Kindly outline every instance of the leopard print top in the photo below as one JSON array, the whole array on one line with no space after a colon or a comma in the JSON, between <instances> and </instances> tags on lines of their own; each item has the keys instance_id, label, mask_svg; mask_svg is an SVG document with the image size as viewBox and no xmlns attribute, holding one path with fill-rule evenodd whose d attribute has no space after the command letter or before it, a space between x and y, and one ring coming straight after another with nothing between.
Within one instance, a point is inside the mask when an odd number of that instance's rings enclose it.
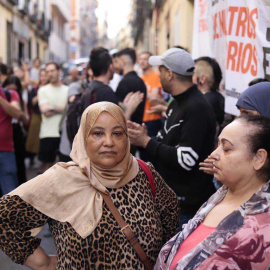
<instances>
[{"instance_id":1,"label":"leopard print top","mask_svg":"<svg viewBox=\"0 0 270 270\"><path fill-rule=\"evenodd\" d=\"M42 226L48 222L56 246L58 261L57 270L100 269L146 269L140 259L127 240L121 233L119 226L104 202L103 207L103 215L98 225L92 234L85 239L81 238L71 226L69 223L56 221L48 217L37 210L17 196L11 196L5 195L0 200L0 248L16 263L23 264L29 255L31 255L40 244L40 239L31 236L30 230ZM151 164L148 164L153 174L155 183L155 199L154 201L149 182L145 174L141 169L135 179L134 179L122 188L114 189L110 189L111 198L124 219L129 225L138 238L139 242L153 265L163 244L173 236L178 228L179 224L179 207L176 195L165 183L161 177L155 170Z\"/></svg>"}]
</instances>

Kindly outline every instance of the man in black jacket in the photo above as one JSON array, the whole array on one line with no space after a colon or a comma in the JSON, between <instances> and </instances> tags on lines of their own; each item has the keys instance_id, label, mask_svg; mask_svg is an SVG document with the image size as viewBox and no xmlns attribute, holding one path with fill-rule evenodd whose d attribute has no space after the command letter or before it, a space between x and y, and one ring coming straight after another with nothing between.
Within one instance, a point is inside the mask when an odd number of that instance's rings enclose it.
<instances>
[{"instance_id":1,"label":"man in black jacket","mask_svg":"<svg viewBox=\"0 0 270 270\"><path fill-rule=\"evenodd\" d=\"M167 183L177 194L181 207L181 217L180 221L181 225L187 222L196 212L201 205L215 190L210 177L199 170L198 164L206 158L212 151L214 146L215 130L215 116L209 104L204 98L202 94L192 82L192 78L194 67L194 62L191 57L186 51L176 48L168 49L162 56L153 56L149 58L150 65L159 65L161 83L164 91L170 93L174 99L168 107L165 117L164 127L158 134L156 138L150 138L147 134L147 129L145 125L141 125L131 122L128 123L129 131L129 135L132 144L145 148L147 152L158 160L158 165L159 171Z\"/></svg>"},{"instance_id":2,"label":"man in black jacket","mask_svg":"<svg viewBox=\"0 0 270 270\"><path fill-rule=\"evenodd\" d=\"M144 109L146 98L146 88L145 84L141 78L137 74L133 69L133 67L136 62L136 54L133 48L127 48L118 52L119 61L120 67L123 71L124 78L120 82L118 86L116 91L116 95L119 101L119 102L123 102L126 96L131 92L135 93L135 92L139 91L144 94L143 101L139 105L131 117L131 121L141 124L143 119Z\"/></svg>"}]
</instances>

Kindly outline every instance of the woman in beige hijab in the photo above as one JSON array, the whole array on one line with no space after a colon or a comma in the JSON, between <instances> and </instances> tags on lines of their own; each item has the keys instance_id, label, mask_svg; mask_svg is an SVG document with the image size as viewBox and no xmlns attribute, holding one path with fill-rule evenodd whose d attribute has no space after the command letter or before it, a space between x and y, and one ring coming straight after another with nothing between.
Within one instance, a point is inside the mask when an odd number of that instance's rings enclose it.
<instances>
[{"instance_id":1,"label":"woman in beige hijab","mask_svg":"<svg viewBox=\"0 0 270 270\"><path fill-rule=\"evenodd\" d=\"M109 102L100 102L90 106L84 111L79 130L74 141L71 154L72 162L66 163L58 163L43 174L26 183L7 195L2 197L0 201L0 247L14 262L25 265L33 269L62 269L147 269L138 255L122 232L116 220L103 199L106 195L110 197L123 219L136 236L149 261L153 266L163 244L174 234L179 224L178 202L175 193L167 186L151 164L148 164L154 179L154 192L145 173L138 164L137 160L130 154L130 144L127 134L127 125L122 109L116 105ZM35 237L47 222L56 243L57 256L48 256L40 246L40 239Z\"/></svg>"}]
</instances>

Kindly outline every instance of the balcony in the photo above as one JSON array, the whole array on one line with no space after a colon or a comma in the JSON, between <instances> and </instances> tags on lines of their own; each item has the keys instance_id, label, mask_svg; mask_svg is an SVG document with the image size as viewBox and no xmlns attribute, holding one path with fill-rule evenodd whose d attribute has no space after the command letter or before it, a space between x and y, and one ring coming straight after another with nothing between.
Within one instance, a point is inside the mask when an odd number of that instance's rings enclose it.
<instances>
[{"instance_id":1,"label":"balcony","mask_svg":"<svg viewBox=\"0 0 270 270\"><path fill-rule=\"evenodd\" d=\"M8 0L9 3L13 5L18 5L18 0Z\"/></svg>"},{"instance_id":2,"label":"balcony","mask_svg":"<svg viewBox=\"0 0 270 270\"><path fill-rule=\"evenodd\" d=\"M18 9L23 15L27 15L28 13L28 8L29 0L19 0L18 3Z\"/></svg>"}]
</instances>

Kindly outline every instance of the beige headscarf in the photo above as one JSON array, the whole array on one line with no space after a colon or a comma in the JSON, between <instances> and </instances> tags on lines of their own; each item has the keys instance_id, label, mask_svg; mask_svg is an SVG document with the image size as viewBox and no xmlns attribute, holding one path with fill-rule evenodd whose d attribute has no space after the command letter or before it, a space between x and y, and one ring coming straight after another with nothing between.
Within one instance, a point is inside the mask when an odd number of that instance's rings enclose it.
<instances>
[{"instance_id":1,"label":"beige headscarf","mask_svg":"<svg viewBox=\"0 0 270 270\"><path fill-rule=\"evenodd\" d=\"M88 107L83 113L79 130L74 140L71 153L72 162L64 163L58 163L41 175L22 185L8 195L17 195L22 199L44 214L53 219L63 222L69 222L78 234L84 238L91 234L98 224L102 216L102 209L103 199L99 192L108 193L107 188L118 188L123 186L136 177L139 170L138 162L130 153L130 143L128 138L126 153L122 161L112 169L103 169L93 164L87 155L86 148L86 141L92 127L100 114L105 111L112 115L127 132L126 120L122 110L119 106L109 102L99 102ZM36 235L41 229L32 230L32 235Z\"/></svg>"}]
</instances>

